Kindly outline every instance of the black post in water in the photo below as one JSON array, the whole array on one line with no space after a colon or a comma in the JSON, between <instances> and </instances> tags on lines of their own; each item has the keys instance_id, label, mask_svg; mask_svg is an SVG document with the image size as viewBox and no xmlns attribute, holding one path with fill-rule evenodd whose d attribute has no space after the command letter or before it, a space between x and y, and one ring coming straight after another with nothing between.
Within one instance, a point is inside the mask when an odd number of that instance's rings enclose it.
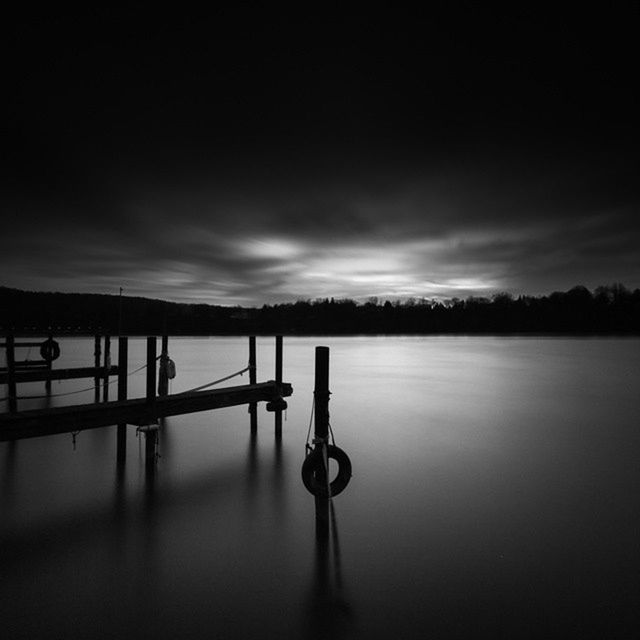
<instances>
[{"instance_id":1,"label":"black post in water","mask_svg":"<svg viewBox=\"0 0 640 640\"><path fill-rule=\"evenodd\" d=\"M15 377L15 340L13 334L6 336L6 352L7 372L8 400L9 412L13 413L17 412L17 387Z\"/></svg>"},{"instance_id":2,"label":"black post in water","mask_svg":"<svg viewBox=\"0 0 640 640\"><path fill-rule=\"evenodd\" d=\"M98 403L100 400L100 378L99 374L101 351L101 339L100 335L95 335L94 340L94 365L95 369L94 376L94 402Z\"/></svg>"},{"instance_id":3,"label":"black post in water","mask_svg":"<svg viewBox=\"0 0 640 640\"><path fill-rule=\"evenodd\" d=\"M156 336L151 337L147 337L147 348L146 377L146 400L149 405L154 405L156 398Z\"/></svg>"},{"instance_id":4,"label":"black post in water","mask_svg":"<svg viewBox=\"0 0 640 640\"><path fill-rule=\"evenodd\" d=\"M147 377L146 400L150 410L150 414L153 419L154 415L153 409L156 401L156 337L147 337ZM147 474L153 473L155 466L156 459L157 429L156 425L148 425L145 431L146 444L145 449L145 458Z\"/></svg>"},{"instance_id":5,"label":"black post in water","mask_svg":"<svg viewBox=\"0 0 640 640\"><path fill-rule=\"evenodd\" d=\"M50 377L45 380L45 391L46 395L51 395L52 382ZM47 372L50 376L52 369L52 361L53 360L49 359L46 362ZM49 341L53 341L53 336L50 332L48 336Z\"/></svg>"},{"instance_id":6,"label":"black post in water","mask_svg":"<svg viewBox=\"0 0 640 640\"><path fill-rule=\"evenodd\" d=\"M330 393L329 388L329 348L324 346L317 346L315 352L314 425L314 440L316 448L321 447L325 465L319 465L315 472L316 481L323 486L328 483L327 471L328 467L327 449L329 430L329 415L328 406ZM318 540L328 540L329 530L329 497L315 496L316 521L316 535Z\"/></svg>"},{"instance_id":7,"label":"black post in water","mask_svg":"<svg viewBox=\"0 0 640 640\"><path fill-rule=\"evenodd\" d=\"M257 383L256 354L256 336L249 336L249 383L253 385ZM257 430L257 403L255 402L249 403L250 425L251 433L254 434Z\"/></svg>"},{"instance_id":8,"label":"black post in water","mask_svg":"<svg viewBox=\"0 0 640 640\"><path fill-rule=\"evenodd\" d=\"M168 377L168 362L169 358L168 353L168 335L164 334L161 340L161 354L159 371L158 394L160 396L164 396L168 395L169 378Z\"/></svg>"},{"instance_id":9,"label":"black post in water","mask_svg":"<svg viewBox=\"0 0 640 640\"><path fill-rule=\"evenodd\" d=\"M275 346L276 350L275 355L275 380L277 385L281 385L282 381L283 365L283 336L279 335L275 337ZM275 414L275 434L277 439L281 439L282 427L282 409L276 409Z\"/></svg>"},{"instance_id":10,"label":"black post in water","mask_svg":"<svg viewBox=\"0 0 640 640\"><path fill-rule=\"evenodd\" d=\"M315 411L315 438L326 440L329 434L329 415L328 406L330 393L329 388L329 347L317 346L315 353L315 387L314 391Z\"/></svg>"},{"instance_id":11,"label":"black post in water","mask_svg":"<svg viewBox=\"0 0 640 640\"><path fill-rule=\"evenodd\" d=\"M118 340L118 401L122 401L127 399L128 338L127 337L120 336ZM117 460L118 464L124 464L126 457L126 436L127 426L125 422L117 425Z\"/></svg>"},{"instance_id":12,"label":"black post in water","mask_svg":"<svg viewBox=\"0 0 640 640\"><path fill-rule=\"evenodd\" d=\"M103 382L103 402L107 402L109 399L109 371L111 363L111 341L109 335L105 335L104 363Z\"/></svg>"}]
</instances>

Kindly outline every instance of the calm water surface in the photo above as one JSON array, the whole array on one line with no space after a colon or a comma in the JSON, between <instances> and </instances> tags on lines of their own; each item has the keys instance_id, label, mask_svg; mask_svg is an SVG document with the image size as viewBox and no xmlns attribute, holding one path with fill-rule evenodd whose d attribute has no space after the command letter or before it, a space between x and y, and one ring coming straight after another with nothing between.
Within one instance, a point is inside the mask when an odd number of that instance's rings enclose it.
<instances>
[{"instance_id":1,"label":"calm water surface","mask_svg":"<svg viewBox=\"0 0 640 640\"><path fill-rule=\"evenodd\" d=\"M167 419L162 428L156 481L145 480L143 454L133 426L129 428L127 469L119 476L115 463L115 427L79 433L74 450L70 434L0 445L0 604L3 638L305 638L546 637L632 638L640 631L640 339L440 337L285 338L284 378L294 386L280 443L274 438L273 417L260 406L258 436L251 437L246 406ZM351 457L355 473L346 491L334 499L334 525L328 549L316 541L314 501L299 480L312 401L314 346L331 346L331 421L337 442ZM179 370L171 391L183 391L244 367L248 356L248 340L236 338L172 339L169 351ZM63 354L55 366L91 366L94 346L88 339L61 340ZM258 380L273 379L273 339L258 339ZM23 401L22 408L93 401L92 391L71 396ZM145 341L130 340L130 370L144 363ZM86 388L87 381L53 383L53 394ZM130 396L144 395L144 372L130 377ZM20 393L40 395L43 384L20 385Z\"/></svg>"}]
</instances>

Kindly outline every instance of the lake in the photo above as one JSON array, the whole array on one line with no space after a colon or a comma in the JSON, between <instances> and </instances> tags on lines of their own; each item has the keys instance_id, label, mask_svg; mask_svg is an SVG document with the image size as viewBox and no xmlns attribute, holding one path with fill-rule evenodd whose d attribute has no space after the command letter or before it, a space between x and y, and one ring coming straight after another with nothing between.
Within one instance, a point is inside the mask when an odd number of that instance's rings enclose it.
<instances>
[{"instance_id":1,"label":"lake","mask_svg":"<svg viewBox=\"0 0 640 640\"><path fill-rule=\"evenodd\" d=\"M640 631L640 338L494 337L421 337L284 337L284 380L294 385L280 441L274 437L274 420L261 403L257 436L251 436L246 406L169 418L161 427L157 470L153 483L144 476L144 445L130 426L125 472L115 470L115 427L78 433L74 447L71 434L0 444L0 606L3 638L465 638L483 636L498 638L632 638ZM330 346L331 423L336 442L352 458L353 478L343 493L333 499L332 531L328 545L316 538L314 498L303 488L300 473L311 418L315 345ZM184 391L245 367L248 359L247 338L171 338L168 348L178 370L170 391ZM92 366L92 339L61 339L62 355L54 366ZM258 381L274 378L274 338L258 338ZM74 395L22 401L21 409L93 401L92 390ZM145 363L145 340L130 339L129 370ZM91 387L90 380L53 382L53 395ZM130 398L145 394L144 371L130 377ZM43 383L18 386L22 395L41 395ZM248 384L248 374L223 384Z\"/></svg>"}]
</instances>

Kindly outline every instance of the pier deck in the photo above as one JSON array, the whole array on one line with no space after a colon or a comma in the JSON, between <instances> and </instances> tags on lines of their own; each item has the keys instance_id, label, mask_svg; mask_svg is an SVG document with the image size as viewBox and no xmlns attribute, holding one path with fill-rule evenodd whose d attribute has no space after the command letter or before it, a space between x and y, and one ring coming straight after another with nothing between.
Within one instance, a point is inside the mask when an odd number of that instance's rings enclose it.
<instances>
[{"instance_id":1,"label":"pier deck","mask_svg":"<svg viewBox=\"0 0 640 640\"><path fill-rule=\"evenodd\" d=\"M289 383L273 381L210 390L154 397L152 401L147 398L134 399L42 409L0 414L0 441L12 441L121 424L147 424L155 422L158 418L272 400L278 397L289 397L292 393L292 387Z\"/></svg>"}]
</instances>

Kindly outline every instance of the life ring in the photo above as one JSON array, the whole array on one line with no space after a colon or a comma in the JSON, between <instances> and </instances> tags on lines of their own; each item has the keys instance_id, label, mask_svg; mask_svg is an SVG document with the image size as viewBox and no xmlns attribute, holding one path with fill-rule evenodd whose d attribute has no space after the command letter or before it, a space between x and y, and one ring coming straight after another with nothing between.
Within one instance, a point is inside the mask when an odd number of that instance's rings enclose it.
<instances>
[{"instance_id":1,"label":"life ring","mask_svg":"<svg viewBox=\"0 0 640 640\"><path fill-rule=\"evenodd\" d=\"M316 472L322 470L324 463L322 451L322 447L318 446L306 457L303 463L301 472L303 483L309 492L318 497L329 497L326 484L319 482L316 476ZM330 484L329 491L331 497L335 496L342 492L349 483L352 473L352 467L350 459L343 450L334 445L327 445L327 454L328 458L335 460L339 466L338 474Z\"/></svg>"},{"instance_id":2,"label":"life ring","mask_svg":"<svg viewBox=\"0 0 640 640\"><path fill-rule=\"evenodd\" d=\"M53 338L49 338L43 342L40 347L40 354L43 359L48 362L51 362L57 359L60 355L60 348L59 343L52 339Z\"/></svg>"}]
</instances>

